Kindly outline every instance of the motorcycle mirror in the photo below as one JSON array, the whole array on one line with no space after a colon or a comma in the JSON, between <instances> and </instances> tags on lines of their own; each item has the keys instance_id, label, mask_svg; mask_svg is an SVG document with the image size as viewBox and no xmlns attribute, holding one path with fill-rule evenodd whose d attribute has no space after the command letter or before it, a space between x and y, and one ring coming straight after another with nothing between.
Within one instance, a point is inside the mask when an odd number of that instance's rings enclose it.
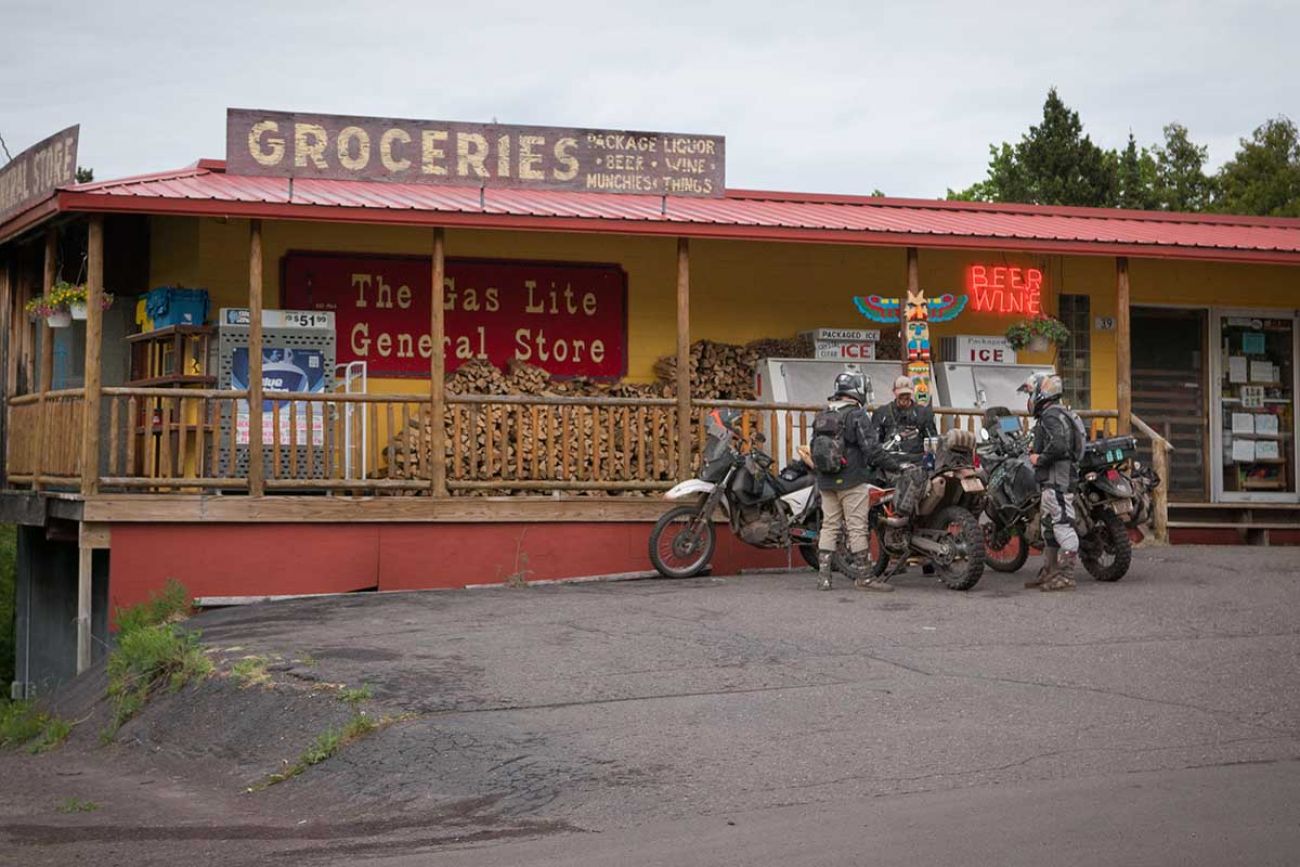
<instances>
[{"instance_id":1,"label":"motorcycle mirror","mask_svg":"<svg viewBox=\"0 0 1300 867\"><path fill-rule=\"evenodd\" d=\"M760 432L755 432L752 436L754 442L761 444L766 443L766 435Z\"/></svg>"},{"instance_id":2,"label":"motorcycle mirror","mask_svg":"<svg viewBox=\"0 0 1300 867\"><path fill-rule=\"evenodd\" d=\"M987 429L981 428L978 434L981 441L987 442L989 439L989 434Z\"/></svg>"}]
</instances>

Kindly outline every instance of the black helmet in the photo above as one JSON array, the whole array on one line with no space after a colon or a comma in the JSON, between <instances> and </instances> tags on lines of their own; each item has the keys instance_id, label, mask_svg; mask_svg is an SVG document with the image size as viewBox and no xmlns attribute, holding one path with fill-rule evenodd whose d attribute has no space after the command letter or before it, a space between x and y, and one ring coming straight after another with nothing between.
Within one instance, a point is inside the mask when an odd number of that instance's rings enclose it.
<instances>
[{"instance_id":1,"label":"black helmet","mask_svg":"<svg viewBox=\"0 0 1300 867\"><path fill-rule=\"evenodd\" d=\"M838 375L835 380L833 393L829 399L834 400L846 398L854 401L861 405L865 405L866 399L863 375L845 372Z\"/></svg>"},{"instance_id":2,"label":"black helmet","mask_svg":"<svg viewBox=\"0 0 1300 867\"><path fill-rule=\"evenodd\" d=\"M1029 376L1017 391L1028 395L1027 404L1027 409L1035 418L1039 417L1045 408L1053 403L1061 400L1063 396L1063 383L1061 377L1053 373L1035 372Z\"/></svg>"}]
</instances>

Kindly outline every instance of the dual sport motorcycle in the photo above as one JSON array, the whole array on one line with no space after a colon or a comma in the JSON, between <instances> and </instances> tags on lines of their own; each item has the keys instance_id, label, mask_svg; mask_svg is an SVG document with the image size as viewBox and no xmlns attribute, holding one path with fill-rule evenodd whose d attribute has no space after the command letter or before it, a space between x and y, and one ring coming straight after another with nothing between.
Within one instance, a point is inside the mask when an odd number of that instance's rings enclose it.
<instances>
[{"instance_id":1,"label":"dual sport motorcycle","mask_svg":"<svg viewBox=\"0 0 1300 867\"><path fill-rule=\"evenodd\" d=\"M761 433L750 434L747 443L738 427L741 411L713 410L706 423L707 436L698 477L676 485L665 495L668 500L689 501L668 511L656 522L649 539L649 553L652 564L662 577L689 578L706 570L716 549L715 516L720 508L734 534L745 543L762 548L798 548L806 563L815 569L818 564L818 539L821 523L821 504L811 467L801 457L774 476L770 471L774 459L760 448L765 439ZM846 573L845 551L836 554L834 568Z\"/></svg>"}]
</instances>

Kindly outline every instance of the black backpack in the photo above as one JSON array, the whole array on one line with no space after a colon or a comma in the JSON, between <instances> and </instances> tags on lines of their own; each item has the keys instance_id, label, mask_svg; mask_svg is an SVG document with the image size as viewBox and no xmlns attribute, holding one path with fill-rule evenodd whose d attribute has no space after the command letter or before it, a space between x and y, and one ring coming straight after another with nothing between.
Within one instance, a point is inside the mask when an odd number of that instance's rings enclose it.
<instances>
[{"instance_id":1,"label":"black backpack","mask_svg":"<svg viewBox=\"0 0 1300 867\"><path fill-rule=\"evenodd\" d=\"M837 409L827 409L820 412L814 418L810 451L814 468L819 473L831 475L840 473L848 464L847 453L847 444L844 436L847 413L853 407L844 407Z\"/></svg>"},{"instance_id":2,"label":"black backpack","mask_svg":"<svg viewBox=\"0 0 1300 867\"><path fill-rule=\"evenodd\" d=\"M1072 461L1076 466L1082 458L1088 441L1087 431L1080 417L1072 410L1058 404L1054 404L1044 409L1044 415L1054 410L1058 411L1064 415L1072 432Z\"/></svg>"}]
</instances>

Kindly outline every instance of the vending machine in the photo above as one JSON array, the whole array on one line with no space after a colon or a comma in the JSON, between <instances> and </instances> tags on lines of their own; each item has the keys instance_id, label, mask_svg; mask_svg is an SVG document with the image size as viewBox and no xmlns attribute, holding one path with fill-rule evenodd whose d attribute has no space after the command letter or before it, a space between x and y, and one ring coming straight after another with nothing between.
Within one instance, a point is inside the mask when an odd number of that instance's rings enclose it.
<instances>
[{"instance_id":1,"label":"vending machine","mask_svg":"<svg viewBox=\"0 0 1300 867\"><path fill-rule=\"evenodd\" d=\"M268 310L263 311L262 385L264 391L324 394L334 390L336 338L333 312ZM333 431L332 409L327 402L285 399L263 401L262 420L263 464L269 477L273 474L278 454L278 477L303 479L322 478L327 475L327 442ZM218 388L241 391L249 388L249 310L240 308L222 308L218 318ZM242 400L223 404L220 426L223 442L233 443L233 448L221 450L219 470L224 477L241 477L247 474L249 450L249 422L248 401Z\"/></svg>"}]
</instances>

